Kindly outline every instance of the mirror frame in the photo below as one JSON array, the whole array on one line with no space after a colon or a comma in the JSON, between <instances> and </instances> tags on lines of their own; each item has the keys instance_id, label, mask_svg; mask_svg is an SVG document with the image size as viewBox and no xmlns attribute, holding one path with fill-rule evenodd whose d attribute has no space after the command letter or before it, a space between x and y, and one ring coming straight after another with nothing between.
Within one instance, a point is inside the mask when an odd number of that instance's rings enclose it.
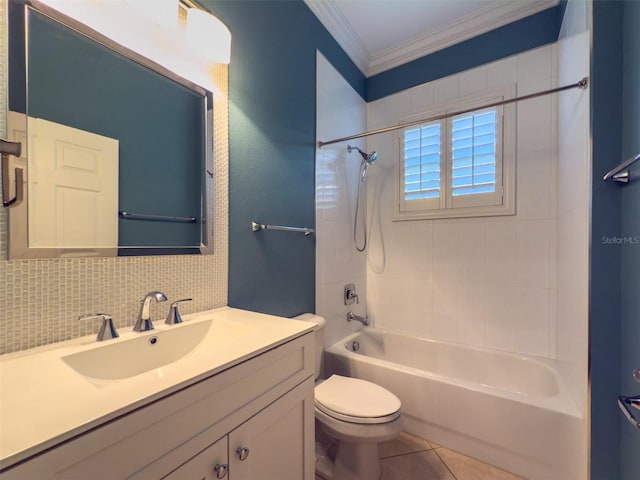
<instances>
[{"instance_id":1,"label":"mirror frame","mask_svg":"<svg viewBox=\"0 0 640 480\"><path fill-rule=\"evenodd\" d=\"M28 225L27 164L15 166L24 169L23 193L25 198L22 203L8 209L8 259L34 259L88 257L101 257L194 254L214 254L213 240L214 210L212 205L213 199L214 146L213 139L213 93L138 53L124 46L86 25L36 0L8 0L8 3L17 3L25 9L25 64L26 79L28 85L28 54L29 12L32 10L91 40L100 44L116 53L177 83L201 96L204 103L205 156L204 167L202 174L204 189L202 196L200 240L200 246L142 246L103 248L29 248ZM23 117L24 124L27 125L27 113L18 115ZM28 89L26 89L26 104L28 105ZM28 151L28 141L26 149L23 145L23 152ZM118 255L121 250L125 255ZM7 84L7 99L9 93Z\"/></svg>"}]
</instances>

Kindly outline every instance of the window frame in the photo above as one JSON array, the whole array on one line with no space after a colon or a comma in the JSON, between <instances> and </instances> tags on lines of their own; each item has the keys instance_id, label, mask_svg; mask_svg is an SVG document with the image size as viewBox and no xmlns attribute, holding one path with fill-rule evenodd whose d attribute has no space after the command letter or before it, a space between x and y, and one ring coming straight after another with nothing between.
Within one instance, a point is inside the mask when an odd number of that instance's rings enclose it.
<instances>
[{"instance_id":1,"label":"window frame","mask_svg":"<svg viewBox=\"0 0 640 480\"><path fill-rule=\"evenodd\" d=\"M400 129L397 138L398 161L396 163L396 206L393 221L447 218L457 218L508 215L516 214L515 190L516 156L516 105L512 103L495 107L497 112L496 127L496 187L495 192L488 193L452 196L451 126L455 116L423 124L439 123L441 132L440 145L441 150L440 165L440 197L415 200L405 200L405 189L404 134L407 129ZM408 123L438 116L448 113L486 105L515 97L515 84L483 91L476 95L458 98L446 103L418 111L398 119L398 124ZM409 128L417 128L422 125L417 125ZM479 111L486 110L480 107Z\"/></svg>"}]
</instances>

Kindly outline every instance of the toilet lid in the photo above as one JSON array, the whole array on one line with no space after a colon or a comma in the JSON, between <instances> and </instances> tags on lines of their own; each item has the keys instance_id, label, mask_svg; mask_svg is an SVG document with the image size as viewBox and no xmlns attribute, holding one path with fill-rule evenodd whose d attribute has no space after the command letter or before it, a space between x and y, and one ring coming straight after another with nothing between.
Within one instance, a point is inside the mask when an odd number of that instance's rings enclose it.
<instances>
[{"instance_id":1,"label":"toilet lid","mask_svg":"<svg viewBox=\"0 0 640 480\"><path fill-rule=\"evenodd\" d=\"M364 380L336 375L332 376L315 387L315 400L319 407L323 407L324 412L331 415L331 411L348 417L367 418L387 417L400 411L401 401L392 393L380 386Z\"/></svg>"}]
</instances>

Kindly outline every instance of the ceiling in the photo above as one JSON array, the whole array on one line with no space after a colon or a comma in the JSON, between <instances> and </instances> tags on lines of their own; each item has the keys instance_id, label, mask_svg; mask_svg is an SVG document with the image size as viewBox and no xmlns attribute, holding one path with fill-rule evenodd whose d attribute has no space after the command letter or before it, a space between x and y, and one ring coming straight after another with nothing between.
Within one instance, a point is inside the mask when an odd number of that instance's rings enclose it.
<instances>
[{"instance_id":1,"label":"ceiling","mask_svg":"<svg viewBox=\"0 0 640 480\"><path fill-rule=\"evenodd\" d=\"M371 76L436 51L557 5L559 0L303 0L366 76Z\"/></svg>"}]
</instances>

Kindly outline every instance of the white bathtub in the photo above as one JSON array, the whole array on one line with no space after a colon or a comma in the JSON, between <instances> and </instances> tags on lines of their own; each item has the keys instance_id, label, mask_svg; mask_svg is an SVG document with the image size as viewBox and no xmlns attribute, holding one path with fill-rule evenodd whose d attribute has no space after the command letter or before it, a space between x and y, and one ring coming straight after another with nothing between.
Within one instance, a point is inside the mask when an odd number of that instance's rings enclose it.
<instances>
[{"instance_id":1,"label":"white bathtub","mask_svg":"<svg viewBox=\"0 0 640 480\"><path fill-rule=\"evenodd\" d=\"M405 430L417 435L533 480L583 480L586 476L586 432L583 418L569 392L559 363L495 351L424 339L369 329L348 337L327 349L325 356L325 371L369 380L389 389L401 399ZM353 341L359 342L359 351L353 352Z\"/></svg>"}]
</instances>

